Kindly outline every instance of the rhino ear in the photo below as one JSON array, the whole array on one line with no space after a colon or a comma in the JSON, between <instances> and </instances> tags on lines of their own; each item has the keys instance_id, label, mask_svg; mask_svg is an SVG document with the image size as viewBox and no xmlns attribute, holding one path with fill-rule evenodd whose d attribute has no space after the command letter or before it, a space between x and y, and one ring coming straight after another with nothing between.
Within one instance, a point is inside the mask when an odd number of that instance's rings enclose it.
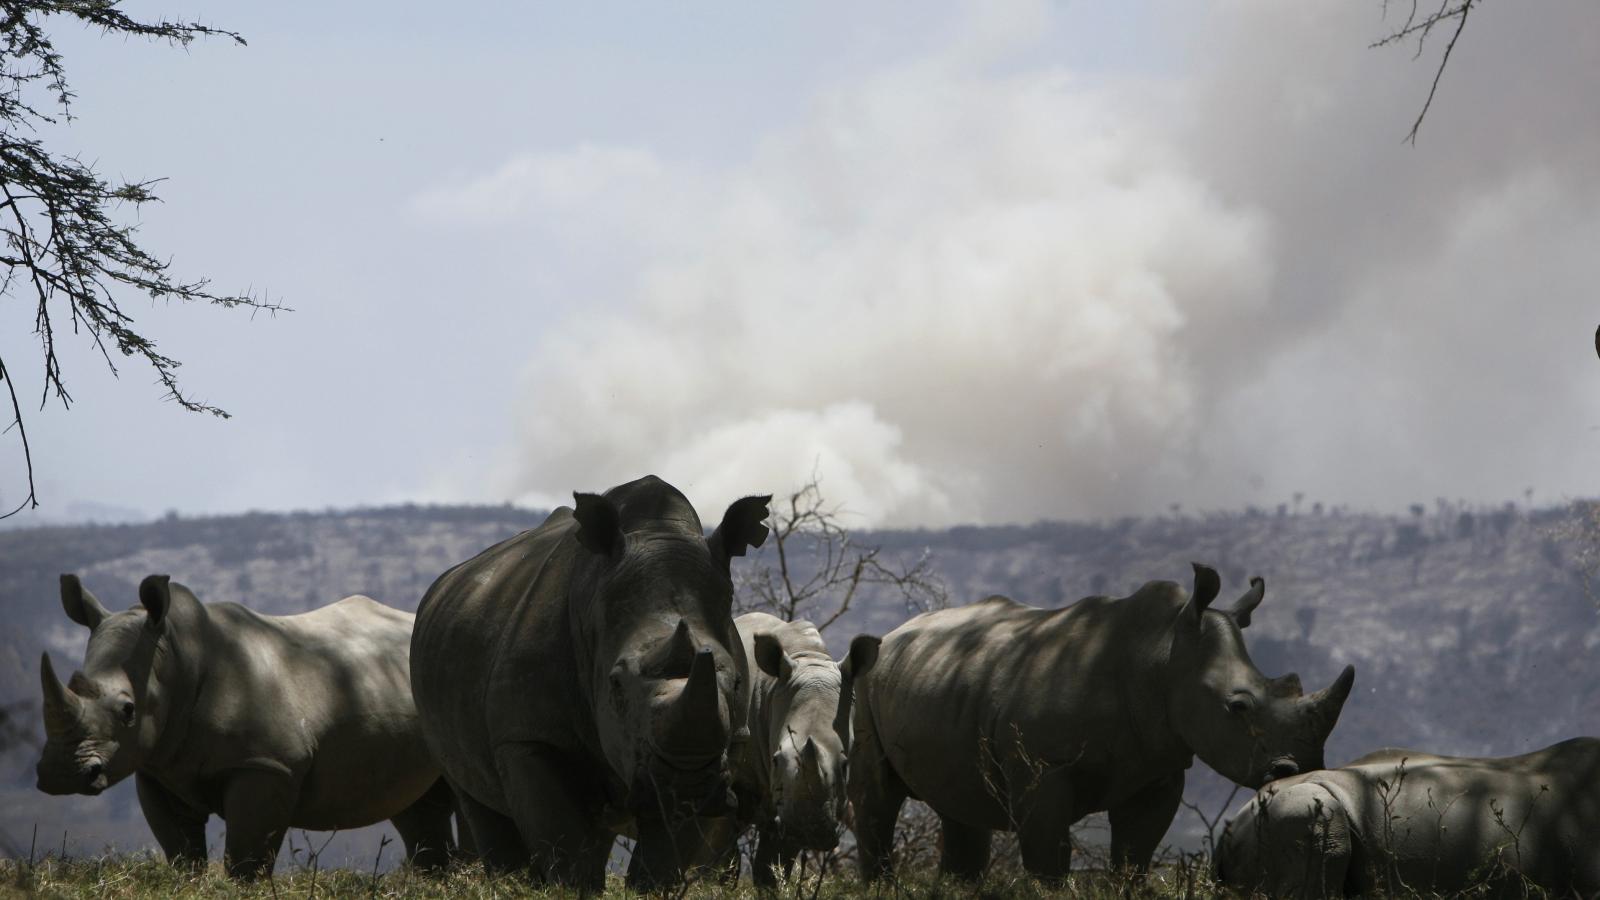
<instances>
[{"instance_id":1,"label":"rhino ear","mask_svg":"<svg viewBox=\"0 0 1600 900\"><path fill-rule=\"evenodd\" d=\"M148 611L147 627L158 628L162 626L171 605L170 575L150 575L141 582L139 589L140 604Z\"/></svg>"},{"instance_id":2,"label":"rhino ear","mask_svg":"<svg viewBox=\"0 0 1600 900\"><path fill-rule=\"evenodd\" d=\"M620 522L620 514L614 503L606 497L592 493L574 492L575 504L574 517L580 526L576 536L580 544L593 553L604 556L609 556L619 552L625 544Z\"/></svg>"},{"instance_id":3,"label":"rhino ear","mask_svg":"<svg viewBox=\"0 0 1600 900\"><path fill-rule=\"evenodd\" d=\"M1264 596L1264 581L1261 577L1257 576L1250 579L1251 588L1233 605L1228 614L1240 629L1248 627L1251 622L1251 614L1260 604Z\"/></svg>"},{"instance_id":4,"label":"rhino ear","mask_svg":"<svg viewBox=\"0 0 1600 900\"><path fill-rule=\"evenodd\" d=\"M1197 623L1203 613L1220 592L1221 581L1216 569L1197 562L1192 564L1195 577L1189 600L1184 609L1184 615Z\"/></svg>"},{"instance_id":5,"label":"rhino ear","mask_svg":"<svg viewBox=\"0 0 1600 900\"><path fill-rule=\"evenodd\" d=\"M60 579L60 594L63 607L69 619L92 630L98 626L110 613L82 584L78 576L74 574L61 574Z\"/></svg>"},{"instance_id":6,"label":"rhino ear","mask_svg":"<svg viewBox=\"0 0 1600 900\"><path fill-rule=\"evenodd\" d=\"M877 661L881 644L881 637L862 633L852 640L848 654L840 668L845 679L854 679L864 676Z\"/></svg>"},{"instance_id":7,"label":"rhino ear","mask_svg":"<svg viewBox=\"0 0 1600 900\"><path fill-rule=\"evenodd\" d=\"M763 546L770 529L762 522L769 517L769 505L772 499L771 494L741 498L729 506L722 521L707 541L713 556L725 569L729 568L733 557L744 556L748 548Z\"/></svg>"},{"instance_id":8,"label":"rhino ear","mask_svg":"<svg viewBox=\"0 0 1600 900\"><path fill-rule=\"evenodd\" d=\"M754 635L753 639L756 663L759 669L768 676L781 680L786 679L791 667L779 639L770 632L761 632Z\"/></svg>"}]
</instances>

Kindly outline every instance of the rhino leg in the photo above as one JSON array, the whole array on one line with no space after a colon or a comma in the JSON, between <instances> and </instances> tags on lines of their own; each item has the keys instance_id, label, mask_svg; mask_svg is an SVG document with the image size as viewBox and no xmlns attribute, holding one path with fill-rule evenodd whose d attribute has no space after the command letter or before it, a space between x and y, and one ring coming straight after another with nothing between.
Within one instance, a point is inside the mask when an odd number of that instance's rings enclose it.
<instances>
[{"instance_id":1,"label":"rhino leg","mask_svg":"<svg viewBox=\"0 0 1600 900\"><path fill-rule=\"evenodd\" d=\"M225 842L225 866L230 876L248 880L271 874L290 822L299 791L297 782L285 773L262 770L247 770L234 773L228 779L223 796L223 817L226 823Z\"/></svg>"},{"instance_id":2,"label":"rhino leg","mask_svg":"<svg viewBox=\"0 0 1600 900\"><path fill-rule=\"evenodd\" d=\"M416 801L391 819L405 846L407 860L414 866L421 869L434 871L443 869L448 865L454 851L454 842L451 830L450 818L454 808L452 793L447 784L441 778Z\"/></svg>"},{"instance_id":3,"label":"rhino leg","mask_svg":"<svg viewBox=\"0 0 1600 900\"><path fill-rule=\"evenodd\" d=\"M456 835L456 858L468 861L479 859L478 848L464 810L459 790L452 784L446 781L451 793Z\"/></svg>"},{"instance_id":4,"label":"rhino leg","mask_svg":"<svg viewBox=\"0 0 1600 900\"><path fill-rule=\"evenodd\" d=\"M598 892L604 889L605 864L615 837L599 823L594 801L581 790L585 781L569 761L527 744L504 744L496 748L495 759L503 793L535 878Z\"/></svg>"},{"instance_id":5,"label":"rhino leg","mask_svg":"<svg viewBox=\"0 0 1600 900\"><path fill-rule=\"evenodd\" d=\"M1152 857L1170 827L1182 798L1185 778L1181 770L1172 775L1158 780L1107 811L1111 833L1111 864L1113 868L1133 870L1139 872L1148 871Z\"/></svg>"},{"instance_id":6,"label":"rhino leg","mask_svg":"<svg viewBox=\"0 0 1600 900\"><path fill-rule=\"evenodd\" d=\"M502 873L521 870L529 864L529 855L514 821L479 802L474 798L458 790L456 800L463 827L463 846L470 840L472 850L491 872Z\"/></svg>"},{"instance_id":7,"label":"rhino leg","mask_svg":"<svg viewBox=\"0 0 1600 900\"><path fill-rule=\"evenodd\" d=\"M969 825L941 816L941 839L942 843L939 867L942 874L947 874L968 882L975 882L981 879L990 862L992 829Z\"/></svg>"},{"instance_id":8,"label":"rhino leg","mask_svg":"<svg viewBox=\"0 0 1600 900\"><path fill-rule=\"evenodd\" d=\"M1066 770L1058 767L1041 774L1029 771L1026 776L1008 777L1007 784L1028 784L1030 789L1020 792L1021 800L1010 814L1017 823L1018 842L1024 868L1034 877L1051 886L1061 886L1070 871L1072 849L1070 832L1079 815L1074 812L1073 794Z\"/></svg>"},{"instance_id":9,"label":"rhino leg","mask_svg":"<svg viewBox=\"0 0 1600 900\"><path fill-rule=\"evenodd\" d=\"M862 878L868 882L889 876L892 869L892 851L895 827L902 807L909 793L907 787L894 770L883 752L877 736L870 728L860 728L871 719L857 712L858 731L849 771L847 791L853 812L852 830L855 835L859 852Z\"/></svg>"},{"instance_id":10,"label":"rhino leg","mask_svg":"<svg viewBox=\"0 0 1600 900\"><path fill-rule=\"evenodd\" d=\"M785 878L789 875L797 855L795 848L785 842L775 829L763 826L759 831L756 851L752 864L752 880L755 886L763 889L777 887L780 871Z\"/></svg>"},{"instance_id":11,"label":"rhino leg","mask_svg":"<svg viewBox=\"0 0 1600 900\"><path fill-rule=\"evenodd\" d=\"M194 868L204 868L207 858L205 827L208 816L204 811L194 810L162 786L153 777L136 772L135 781L139 803L153 834L169 862L175 866Z\"/></svg>"},{"instance_id":12,"label":"rhino leg","mask_svg":"<svg viewBox=\"0 0 1600 900\"><path fill-rule=\"evenodd\" d=\"M740 838L745 830L734 816L723 816L707 819L704 825L704 845L701 856L706 874L717 878L721 883L731 886L737 884L741 869Z\"/></svg>"}]
</instances>

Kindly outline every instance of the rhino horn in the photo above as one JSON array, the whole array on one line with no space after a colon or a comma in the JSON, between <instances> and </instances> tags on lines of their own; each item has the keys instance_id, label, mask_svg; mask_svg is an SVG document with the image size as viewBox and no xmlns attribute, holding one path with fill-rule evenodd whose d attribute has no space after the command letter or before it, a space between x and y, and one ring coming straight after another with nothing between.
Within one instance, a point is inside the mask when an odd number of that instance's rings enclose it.
<instances>
[{"instance_id":1,"label":"rhino horn","mask_svg":"<svg viewBox=\"0 0 1600 900\"><path fill-rule=\"evenodd\" d=\"M48 652L41 654L41 678L44 699L43 708L46 735L58 735L70 730L76 723L80 715L81 702L77 696L59 680L54 671Z\"/></svg>"},{"instance_id":2,"label":"rhino horn","mask_svg":"<svg viewBox=\"0 0 1600 900\"><path fill-rule=\"evenodd\" d=\"M691 673L699 651L695 644L689 625L685 619L680 619L666 647L666 670L676 676L688 669Z\"/></svg>"},{"instance_id":3,"label":"rhino horn","mask_svg":"<svg viewBox=\"0 0 1600 900\"><path fill-rule=\"evenodd\" d=\"M1332 685L1310 695L1306 700L1324 723L1327 731L1331 731L1352 688L1355 673L1353 665L1347 665Z\"/></svg>"},{"instance_id":4,"label":"rhino horn","mask_svg":"<svg viewBox=\"0 0 1600 900\"><path fill-rule=\"evenodd\" d=\"M665 719L658 743L675 756L701 757L716 754L726 749L729 736L728 720L724 712L716 676L715 658L711 649L705 648L695 653L687 680L679 696L673 701Z\"/></svg>"},{"instance_id":5,"label":"rhino horn","mask_svg":"<svg viewBox=\"0 0 1600 900\"><path fill-rule=\"evenodd\" d=\"M800 792L802 796L815 797L823 797L824 791L820 754L814 740L809 737L800 752L799 761Z\"/></svg>"}]
</instances>

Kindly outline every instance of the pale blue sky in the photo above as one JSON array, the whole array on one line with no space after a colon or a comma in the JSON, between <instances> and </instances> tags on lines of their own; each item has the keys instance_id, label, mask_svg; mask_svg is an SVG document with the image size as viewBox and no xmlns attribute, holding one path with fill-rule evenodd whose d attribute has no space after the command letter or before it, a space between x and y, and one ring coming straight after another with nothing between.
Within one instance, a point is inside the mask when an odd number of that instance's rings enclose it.
<instances>
[{"instance_id":1,"label":"pale blue sky","mask_svg":"<svg viewBox=\"0 0 1600 900\"><path fill-rule=\"evenodd\" d=\"M1596 367L1555 342L1594 316L1583 274L1599 223L1592 209L1595 127L1579 121L1598 64L1578 49L1597 17L1572 1L1530 24L1488 8L1467 39L1417 150L1399 145L1431 70L1408 55L1365 50L1382 29L1377 0L1363 11L1150 1L1108 4L517 4L501 8L289 3L215 7L206 21L244 33L248 48L210 40L181 51L59 27L79 119L48 138L116 175L168 177L141 233L182 275L209 274L220 289L261 288L297 311L272 318L127 301L196 394L236 413L227 423L179 412L130 361L115 382L83 348L64 354L73 410L52 405L28 418L46 515L71 516L86 502L150 513L302 508L420 500L544 502L658 470L713 508L744 492L782 490L816 464L873 523L988 521L1277 502L1293 490L1368 507L1446 496L1499 501L1533 484L1545 495L1595 492L1595 392L1573 386ZM1416 362L1500 346L1510 322L1527 323L1513 343L1548 353L1521 366ZM30 343L15 308L0 331L0 348L25 380ZM1492 270L1517 287L1541 278L1537 304L1462 266L1503 248ZM1455 344L1437 343L1436 315L1465 309ZM0 499L21 487L10 447L5 473ZM183 12L157 1L128 7L142 15ZM1012 354L1037 361L999 374Z\"/></svg>"}]
</instances>

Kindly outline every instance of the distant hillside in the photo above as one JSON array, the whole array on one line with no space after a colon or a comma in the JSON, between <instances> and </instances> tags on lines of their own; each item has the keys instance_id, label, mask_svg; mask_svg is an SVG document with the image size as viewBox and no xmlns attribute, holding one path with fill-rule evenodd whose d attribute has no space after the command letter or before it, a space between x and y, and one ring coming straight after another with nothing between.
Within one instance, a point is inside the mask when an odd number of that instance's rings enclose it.
<instances>
[{"instance_id":1,"label":"distant hillside","mask_svg":"<svg viewBox=\"0 0 1600 900\"><path fill-rule=\"evenodd\" d=\"M1328 748L1331 765L1384 745L1412 746L1445 753L1512 754L1576 734L1600 734L1600 610L1585 588L1584 570L1595 552L1587 507L1476 510L1441 504L1406 516L1242 512L1100 522L856 534L858 544L882 546L886 556L909 560L927 552L956 604L999 592L1036 605L1058 606L1090 594L1123 595L1151 578L1188 581L1190 560L1210 562L1223 573L1228 594L1242 592L1252 573L1267 579L1267 599L1246 636L1256 663L1270 675L1298 670L1309 689L1327 684L1347 661L1357 666L1356 689ZM0 533L0 738L15 733L24 744L0 756L0 854L26 852L36 823L42 847L66 842L78 852L151 844L128 783L99 798L51 798L32 790L38 733L38 655L48 648L63 675L80 661L86 634L60 612L56 576L75 571L112 610L132 606L138 580L153 572L169 573L208 602L237 601L271 613L294 613L358 592L409 611L441 570L543 519L539 512L506 507L403 507L344 512L167 519L140 525L56 527ZM884 633L905 619L904 604L881 591L867 594L826 634L836 653L859 631ZM1210 812L1228 792L1201 764L1192 771L1191 796ZM330 854L371 861L376 831L341 837ZM1192 839L1197 820L1184 812L1171 837ZM737 565L762 565L758 555Z\"/></svg>"}]
</instances>

